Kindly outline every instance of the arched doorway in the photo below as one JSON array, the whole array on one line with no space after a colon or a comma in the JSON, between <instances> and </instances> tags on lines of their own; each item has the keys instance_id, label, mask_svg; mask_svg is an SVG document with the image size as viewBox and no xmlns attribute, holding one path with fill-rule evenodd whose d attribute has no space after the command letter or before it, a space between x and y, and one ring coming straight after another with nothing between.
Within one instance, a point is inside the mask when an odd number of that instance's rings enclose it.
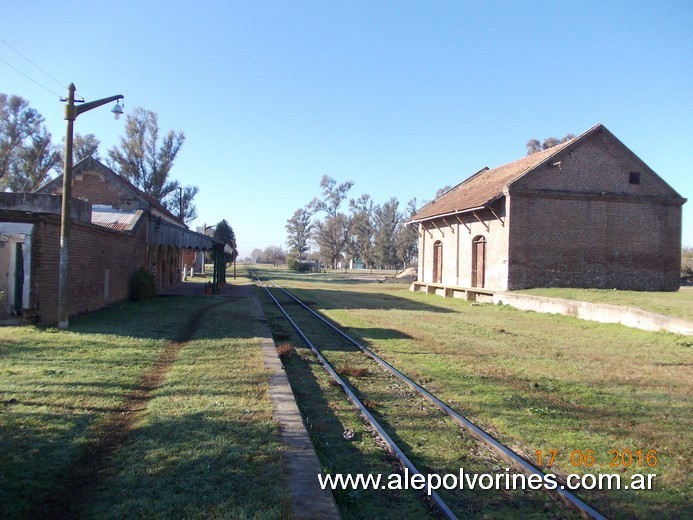
<instances>
[{"instance_id":1,"label":"arched doorway","mask_svg":"<svg viewBox=\"0 0 693 520\"><path fill-rule=\"evenodd\" d=\"M433 248L433 264L432 283L442 283L442 268L443 250L443 246L441 241L435 241Z\"/></svg>"},{"instance_id":2,"label":"arched doorway","mask_svg":"<svg viewBox=\"0 0 693 520\"><path fill-rule=\"evenodd\" d=\"M484 288L485 284L485 274L486 238L483 236L477 236L473 239L472 246L472 270L471 283L472 287Z\"/></svg>"}]
</instances>

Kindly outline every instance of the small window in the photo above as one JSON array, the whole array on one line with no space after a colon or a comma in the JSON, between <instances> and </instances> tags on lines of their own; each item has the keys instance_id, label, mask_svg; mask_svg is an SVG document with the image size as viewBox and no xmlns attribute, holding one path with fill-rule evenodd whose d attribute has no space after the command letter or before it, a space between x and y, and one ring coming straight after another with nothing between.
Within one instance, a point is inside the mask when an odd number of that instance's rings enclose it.
<instances>
[{"instance_id":1,"label":"small window","mask_svg":"<svg viewBox=\"0 0 693 520\"><path fill-rule=\"evenodd\" d=\"M630 172L629 175L629 180L630 184L640 184L641 182L641 176L639 172Z\"/></svg>"}]
</instances>

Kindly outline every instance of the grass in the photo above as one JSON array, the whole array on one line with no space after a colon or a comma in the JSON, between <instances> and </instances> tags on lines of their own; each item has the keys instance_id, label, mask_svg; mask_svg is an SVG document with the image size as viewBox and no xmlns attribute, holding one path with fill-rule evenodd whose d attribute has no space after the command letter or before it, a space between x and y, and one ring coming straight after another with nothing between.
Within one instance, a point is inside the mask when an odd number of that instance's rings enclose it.
<instances>
[{"instance_id":1,"label":"grass","mask_svg":"<svg viewBox=\"0 0 693 520\"><path fill-rule=\"evenodd\" d=\"M423 473L457 474L462 463L468 472L477 473L495 472L504 467L502 462L467 437L444 414L427 403L352 346L325 335L322 329L314 329L315 322L305 323L302 316L293 316L302 326L312 328L307 332L313 341L323 345L322 353L350 385L361 401ZM284 364L305 417L310 417L311 433L327 473L345 473L390 474L398 472L390 454L381 451L377 459L379 442L374 440L368 428L364 426L342 392L331 392L337 385L320 383L318 388L303 388L326 377L309 350L297 343L295 347L296 358ZM557 518L555 510L548 512L544 508L550 500L547 496L517 492L484 492L478 491L440 492L449 505L469 518L485 518L491 509L496 517L511 518ZM432 514L415 493L391 493L386 495L381 491L352 490L335 492L343 518L425 518ZM275 332L286 339L290 334L283 319L272 320ZM345 429L357 432L358 444L341 438ZM278 312L269 305L265 311L273 317ZM354 449L362 451L358 458L352 453ZM302 365L315 369L309 371L301 370ZM313 417L320 418L316 427ZM383 465L378 458L383 458L387 464Z\"/></svg>"},{"instance_id":2,"label":"grass","mask_svg":"<svg viewBox=\"0 0 693 520\"><path fill-rule=\"evenodd\" d=\"M564 289L546 288L522 290L516 292L541 296L603 303L640 308L647 311L682 318L693 322L693 287L682 287L678 292L653 292L621 291L602 289Z\"/></svg>"},{"instance_id":3,"label":"grass","mask_svg":"<svg viewBox=\"0 0 693 520\"><path fill-rule=\"evenodd\" d=\"M118 305L72 321L70 332L30 327L0 328L0 473L0 509L2 518L26 518L60 514L50 508L75 502L77 508L61 514L105 518L276 518L290 516L277 428L271 417L267 375L248 306L236 299L202 298L162 298L143 303Z\"/></svg>"},{"instance_id":4,"label":"grass","mask_svg":"<svg viewBox=\"0 0 693 520\"><path fill-rule=\"evenodd\" d=\"M275 338L280 336L284 345L293 344L293 355L282 360L304 421L320 459L323 471L328 474L342 473L389 474L396 471L396 465L373 437L353 405L347 400L341 388L336 385L309 349L296 339L286 322L262 291L260 295ZM365 490L334 490L334 495L343 519L377 518L381 519L400 518L435 518L418 495L411 490L402 492L386 491L375 493ZM355 433L351 439L345 440L344 432L350 430Z\"/></svg>"},{"instance_id":5,"label":"grass","mask_svg":"<svg viewBox=\"0 0 693 520\"><path fill-rule=\"evenodd\" d=\"M399 285L342 283L329 278L321 282L319 276L302 277L276 270L283 285L296 287L295 293L315 303L329 318L341 324L384 358L529 459L536 460L536 451L558 450L554 471L562 473L620 473L625 479L636 473L656 473L655 489L648 491L627 490L584 493L584 499L611 518L641 517L685 518L690 504L692 443L693 341L688 337L635 330L618 325L599 324L566 317L517 311L504 306L482 305L470 306L468 302L409 292ZM655 468L637 465L610 467L611 450L657 450L658 460ZM571 456L574 450L593 450L596 456L595 467L572 467Z\"/></svg>"}]
</instances>

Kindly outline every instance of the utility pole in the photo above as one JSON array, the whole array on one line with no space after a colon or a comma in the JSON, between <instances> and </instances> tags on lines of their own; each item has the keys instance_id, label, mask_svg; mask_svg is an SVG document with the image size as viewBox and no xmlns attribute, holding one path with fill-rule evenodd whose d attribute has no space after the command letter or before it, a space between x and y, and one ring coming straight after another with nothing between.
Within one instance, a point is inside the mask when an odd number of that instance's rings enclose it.
<instances>
[{"instance_id":1,"label":"utility pole","mask_svg":"<svg viewBox=\"0 0 693 520\"><path fill-rule=\"evenodd\" d=\"M65 145L61 217L59 280L58 303L58 328L67 329L69 325L69 282L68 278L70 226L71 218L71 207L73 152L73 128L76 117L85 112L110 102L122 99L124 95L116 95L75 106L75 86L72 82L68 87L68 97L60 100L67 103L65 107L65 119L67 123ZM112 110L117 120L123 112L121 105L117 103ZM83 100L77 102L84 103Z\"/></svg>"}]
</instances>

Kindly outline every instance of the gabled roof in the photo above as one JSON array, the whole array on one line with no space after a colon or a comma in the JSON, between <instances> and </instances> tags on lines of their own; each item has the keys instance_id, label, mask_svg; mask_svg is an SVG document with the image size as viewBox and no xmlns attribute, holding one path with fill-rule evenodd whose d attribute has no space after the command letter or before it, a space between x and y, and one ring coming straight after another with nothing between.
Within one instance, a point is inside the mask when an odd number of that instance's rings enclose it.
<instances>
[{"instance_id":1,"label":"gabled roof","mask_svg":"<svg viewBox=\"0 0 693 520\"><path fill-rule=\"evenodd\" d=\"M73 166L72 172L73 176L83 171L88 171L93 170L98 171L122 186L127 190L132 192L135 196L143 200L153 209L182 226L187 227L177 216L173 214L158 201L135 186L126 179L109 168L98 160L91 157L88 157L81 160ZM62 175L60 175L35 191L42 193L55 193L62 188Z\"/></svg>"},{"instance_id":2,"label":"gabled roof","mask_svg":"<svg viewBox=\"0 0 693 520\"><path fill-rule=\"evenodd\" d=\"M522 158L513 162L491 169L486 167L465 180L425 206L408 221L412 223L437 217L456 214L483 208L501 197L506 186L541 165L547 162L556 155L573 146L604 126L598 124L576 138L543 151Z\"/></svg>"}]
</instances>

